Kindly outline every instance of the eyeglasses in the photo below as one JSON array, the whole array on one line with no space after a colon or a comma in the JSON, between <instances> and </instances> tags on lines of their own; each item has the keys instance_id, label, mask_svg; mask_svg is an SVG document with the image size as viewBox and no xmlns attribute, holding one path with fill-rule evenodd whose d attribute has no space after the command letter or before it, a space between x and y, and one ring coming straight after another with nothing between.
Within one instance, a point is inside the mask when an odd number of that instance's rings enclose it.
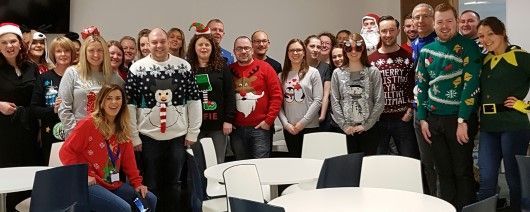
<instances>
[{"instance_id":1,"label":"eyeglasses","mask_svg":"<svg viewBox=\"0 0 530 212\"><path fill-rule=\"evenodd\" d=\"M299 53L303 52L303 49L299 48L300 49L289 49L288 52L291 53Z\"/></svg>"},{"instance_id":2,"label":"eyeglasses","mask_svg":"<svg viewBox=\"0 0 530 212\"><path fill-rule=\"evenodd\" d=\"M417 15L412 18L416 21L419 21L420 19L424 19L432 17L432 15L424 14L420 14L422 15Z\"/></svg>"},{"instance_id":3,"label":"eyeglasses","mask_svg":"<svg viewBox=\"0 0 530 212\"><path fill-rule=\"evenodd\" d=\"M252 48L253 47L246 46L244 47L237 47L234 49L238 52L246 51L250 51Z\"/></svg>"},{"instance_id":4,"label":"eyeglasses","mask_svg":"<svg viewBox=\"0 0 530 212\"><path fill-rule=\"evenodd\" d=\"M267 43L269 43L269 40L268 39L265 39L261 40L253 40L252 42L256 44Z\"/></svg>"}]
</instances>

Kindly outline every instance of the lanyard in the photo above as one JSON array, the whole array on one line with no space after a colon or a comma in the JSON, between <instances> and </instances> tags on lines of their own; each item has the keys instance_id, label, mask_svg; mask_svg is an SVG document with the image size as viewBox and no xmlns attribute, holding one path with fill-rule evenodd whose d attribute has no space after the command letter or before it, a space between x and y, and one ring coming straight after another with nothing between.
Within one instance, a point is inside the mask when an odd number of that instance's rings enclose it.
<instances>
[{"instance_id":1,"label":"lanyard","mask_svg":"<svg viewBox=\"0 0 530 212\"><path fill-rule=\"evenodd\" d=\"M119 159L120 151L119 145L117 148L118 149L116 155L113 153L110 147L109 141L107 140L105 140L107 149L108 155L114 168L116 168L116 161Z\"/></svg>"}]
</instances>

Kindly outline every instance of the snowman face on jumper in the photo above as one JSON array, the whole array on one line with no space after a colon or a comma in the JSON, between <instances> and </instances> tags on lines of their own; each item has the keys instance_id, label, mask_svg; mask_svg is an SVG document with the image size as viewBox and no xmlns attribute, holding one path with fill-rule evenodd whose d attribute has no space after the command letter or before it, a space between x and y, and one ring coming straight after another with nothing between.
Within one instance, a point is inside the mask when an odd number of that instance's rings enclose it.
<instances>
[{"instance_id":1,"label":"snowman face on jumper","mask_svg":"<svg viewBox=\"0 0 530 212\"><path fill-rule=\"evenodd\" d=\"M155 93L155 98L158 103L164 103L168 105L172 104L171 103L172 97L172 91L169 89L166 89L162 90L156 90Z\"/></svg>"},{"instance_id":2,"label":"snowman face on jumper","mask_svg":"<svg viewBox=\"0 0 530 212\"><path fill-rule=\"evenodd\" d=\"M364 90L364 88L360 85L352 84L354 85L348 85L347 89L347 93L352 97L355 99L361 98L362 94Z\"/></svg>"}]
</instances>

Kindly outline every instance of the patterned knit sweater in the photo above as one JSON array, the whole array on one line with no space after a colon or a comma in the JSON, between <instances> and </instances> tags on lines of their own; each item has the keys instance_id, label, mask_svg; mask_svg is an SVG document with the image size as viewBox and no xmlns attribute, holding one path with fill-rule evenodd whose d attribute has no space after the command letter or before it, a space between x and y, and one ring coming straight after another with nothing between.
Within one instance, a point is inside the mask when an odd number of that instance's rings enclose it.
<instances>
[{"instance_id":1,"label":"patterned knit sweater","mask_svg":"<svg viewBox=\"0 0 530 212\"><path fill-rule=\"evenodd\" d=\"M530 80L530 54L522 50L517 46L509 46L505 53L498 55L488 54L484 60L480 79L481 95L481 104L493 104L502 105L508 96L513 96L523 101L529 90ZM487 114L481 113L481 130L488 132L512 131L517 130L530 129L530 124L528 115L512 109L503 110L497 106L497 113L491 114Z\"/></svg>"},{"instance_id":2,"label":"patterned knit sweater","mask_svg":"<svg viewBox=\"0 0 530 212\"><path fill-rule=\"evenodd\" d=\"M191 72L189 63L182 59L169 54L169 59L163 62L158 62L154 60L149 56L135 62L130 69L125 88L129 102L128 103L131 120L132 132L132 141L135 146L142 143L139 137L140 133L156 140L163 141L186 135L185 140L196 141L202 121L202 112L200 99L197 85L193 73Z\"/></svg>"},{"instance_id":3,"label":"patterned knit sweater","mask_svg":"<svg viewBox=\"0 0 530 212\"><path fill-rule=\"evenodd\" d=\"M479 78L481 63L481 55L480 50L474 41L457 34L449 40L444 42L437 39L432 43L427 45L421 50L417 65L418 91L418 120L425 120L428 111L434 114L441 115L456 115L460 118L467 120L476 109L479 95Z\"/></svg>"}]
</instances>

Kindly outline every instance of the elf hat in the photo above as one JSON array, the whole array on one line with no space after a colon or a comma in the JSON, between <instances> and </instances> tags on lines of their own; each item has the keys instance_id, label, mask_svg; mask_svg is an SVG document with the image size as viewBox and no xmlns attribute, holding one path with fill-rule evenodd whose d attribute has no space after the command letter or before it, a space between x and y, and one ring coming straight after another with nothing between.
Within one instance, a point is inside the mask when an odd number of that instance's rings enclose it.
<instances>
[{"instance_id":1,"label":"elf hat","mask_svg":"<svg viewBox=\"0 0 530 212\"><path fill-rule=\"evenodd\" d=\"M362 18L362 22L364 22L365 19L369 19L374 20L377 24L378 22L380 17L376 14L372 13L370 13L366 15Z\"/></svg>"},{"instance_id":2,"label":"elf hat","mask_svg":"<svg viewBox=\"0 0 530 212\"><path fill-rule=\"evenodd\" d=\"M0 23L0 36L8 33L12 33L19 36L20 38L24 37L22 35L22 33L18 25L10 22L2 22L4 23Z\"/></svg>"},{"instance_id":3,"label":"elf hat","mask_svg":"<svg viewBox=\"0 0 530 212\"><path fill-rule=\"evenodd\" d=\"M210 29L206 26L205 27L202 23L198 22L195 22L190 25L189 29L190 31L193 26L194 28L195 26L196 30L195 34L197 35L204 34L209 34L211 33Z\"/></svg>"}]
</instances>

